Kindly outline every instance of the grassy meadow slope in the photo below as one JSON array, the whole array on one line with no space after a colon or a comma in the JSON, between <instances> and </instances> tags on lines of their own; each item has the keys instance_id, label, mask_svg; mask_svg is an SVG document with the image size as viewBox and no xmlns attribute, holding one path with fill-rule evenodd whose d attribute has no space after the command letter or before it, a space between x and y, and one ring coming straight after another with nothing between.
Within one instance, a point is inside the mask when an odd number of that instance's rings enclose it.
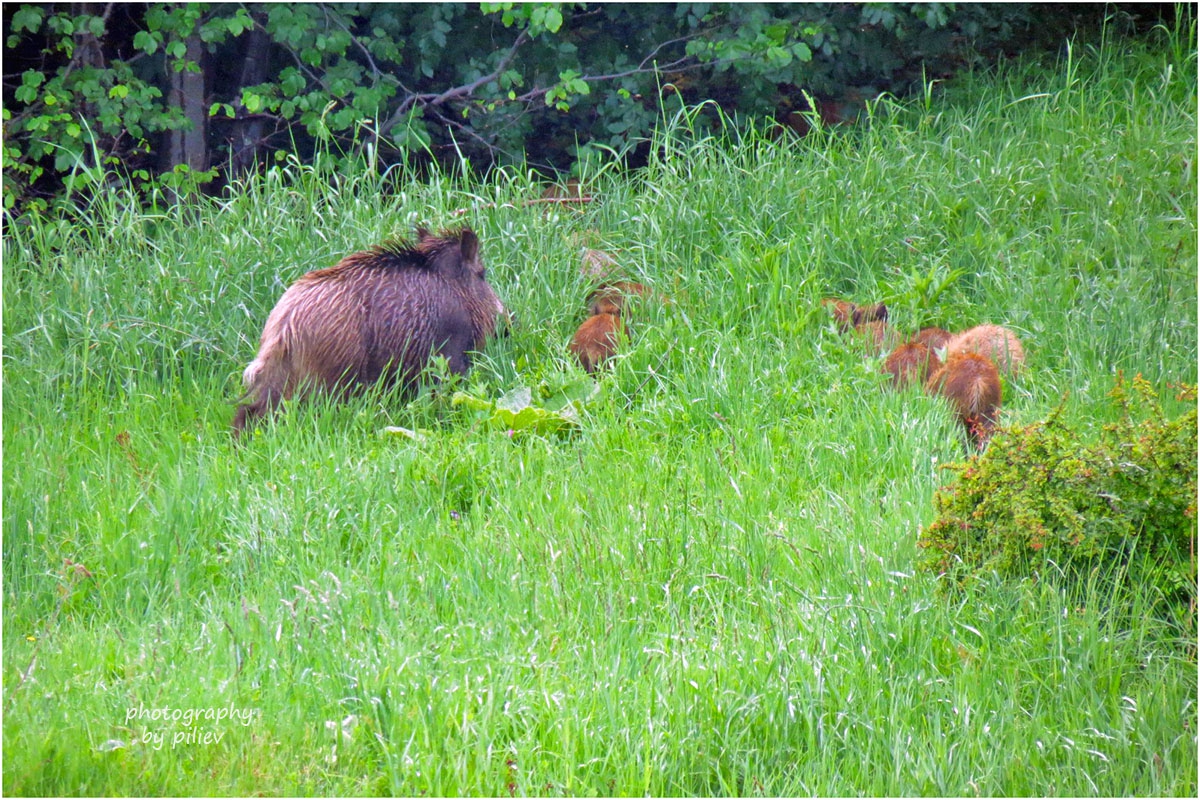
<instances>
[{"instance_id":1,"label":"grassy meadow slope","mask_svg":"<svg viewBox=\"0 0 1200 800\"><path fill-rule=\"evenodd\" d=\"M1146 375L1177 415L1173 384L1197 382L1196 67L1194 36L1165 34L1155 47L1076 48L1051 70L1014 66L902 108L881 99L860 130L817 133L800 142L703 131L693 109L670 120L645 171L593 175L598 201L582 209L521 205L542 188L518 171L478 179L330 176L293 164L202 205L150 211L116 192L85 210L82 222L10 226L4 246L3 787L6 794L794 795L1192 795L1197 791L1195 658L1152 616L1127 626L1043 583L987 583L950 600L914 565L918 527L929 522L943 464L965 457L959 430L940 401L886 390L877 367L834 331L820 298L886 299L897 326L1009 324L1025 341L1030 369L1005 385L1005 420L1033 422L1065 401L1069 419L1102 423L1116 372ZM376 394L341 406L318 402L293 407L237 447L227 432L241 378L269 309L292 279L387 237L462 221L479 231L492 283L520 320L510 336L490 344L460 388L490 399L522 386L553 392L586 380L565 352L589 288L578 272L582 239L615 254L626 273L674 299L640 309L632 339L570 437L506 435L426 392L410 404ZM389 424L426 432L419 440L380 434Z\"/></svg>"}]
</instances>

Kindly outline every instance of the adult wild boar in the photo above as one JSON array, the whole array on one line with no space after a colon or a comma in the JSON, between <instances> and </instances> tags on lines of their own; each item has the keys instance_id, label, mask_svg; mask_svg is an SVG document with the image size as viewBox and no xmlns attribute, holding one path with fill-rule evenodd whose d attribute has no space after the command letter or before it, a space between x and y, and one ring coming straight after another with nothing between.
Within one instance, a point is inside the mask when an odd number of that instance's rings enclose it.
<instances>
[{"instance_id":1,"label":"adult wild boar","mask_svg":"<svg viewBox=\"0 0 1200 800\"><path fill-rule=\"evenodd\" d=\"M452 373L464 374L469 366L469 352L480 348L495 331L500 315L508 313L486 279L476 234L466 227L436 235L418 228L416 244L396 240L344 257L336 266L307 273L288 288L267 318L256 359L248 365L242 378L248 391L233 420L235 435L261 416L270 414L282 400L317 390L345 394L380 381L410 387L434 354L445 357Z\"/></svg>"}]
</instances>

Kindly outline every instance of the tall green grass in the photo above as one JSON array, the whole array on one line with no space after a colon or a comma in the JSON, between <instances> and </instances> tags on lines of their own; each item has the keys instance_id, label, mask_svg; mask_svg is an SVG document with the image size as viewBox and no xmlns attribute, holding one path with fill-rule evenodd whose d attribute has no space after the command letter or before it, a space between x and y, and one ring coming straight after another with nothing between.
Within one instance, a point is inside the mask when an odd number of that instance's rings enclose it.
<instances>
[{"instance_id":1,"label":"tall green grass","mask_svg":"<svg viewBox=\"0 0 1200 800\"><path fill-rule=\"evenodd\" d=\"M481 179L437 173L425 181L289 164L233 187L222 199L149 211L125 193L100 196L71 223L44 219L9 226L4 247L4 792L11 794L791 795L795 794L1190 795L1197 793L1195 656L1131 597L1117 620L1108 597L1067 598L1050 583L986 583L950 599L912 563L943 463L964 457L963 442L946 408L927 396L886 392L877 366L835 333L818 301L829 294L887 301L900 328L1006 323L1022 334L1030 370L1005 386L1005 420L1033 421L1069 397L1066 415L1102 424L1115 372L1141 372L1167 395L1197 376L1195 35L1180 29L1154 47L1074 48L1053 70L1018 65L960 81L945 97L910 107L879 99L864 127L792 140L714 128L705 109L687 109L666 120L649 167L634 176L609 169L588 177L600 199L580 212L521 204L541 191L533 175L513 170ZM462 387L481 396L582 381L565 348L590 289L579 273L580 237L592 230L629 277L650 283L674 302L641 310L632 337L571 437L511 436L488 429L428 392L407 404L380 392L342 405L319 401L292 407L236 447L227 428L266 313L292 279L389 236L464 221L481 233L492 282L520 320L510 337L490 343ZM249 720L149 720L138 711L234 708ZM388 424L425 431L420 441L380 435Z\"/></svg>"}]
</instances>

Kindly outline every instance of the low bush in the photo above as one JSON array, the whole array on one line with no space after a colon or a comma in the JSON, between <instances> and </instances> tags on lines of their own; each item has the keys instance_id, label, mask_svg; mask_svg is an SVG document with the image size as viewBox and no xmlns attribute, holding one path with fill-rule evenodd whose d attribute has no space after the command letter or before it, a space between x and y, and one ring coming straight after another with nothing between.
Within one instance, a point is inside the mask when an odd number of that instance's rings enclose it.
<instances>
[{"instance_id":1,"label":"low bush","mask_svg":"<svg viewBox=\"0 0 1200 800\"><path fill-rule=\"evenodd\" d=\"M938 517L920 533L921 566L949 578L950 585L961 586L982 573L1012 578L1058 574L1071 586L1079 586L1100 574L1127 586L1152 586L1161 599L1194 612L1196 598L1197 414L1195 407L1175 419L1168 419L1150 384L1139 375L1129 383L1119 376L1111 393L1118 421L1102 426L1097 437L1062 423L1062 405L1043 422L1003 430L984 454L948 468L958 472L957 481L937 491L934 501ZM1195 386L1181 386L1179 400L1196 400Z\"/></svg>"}]
</instances>

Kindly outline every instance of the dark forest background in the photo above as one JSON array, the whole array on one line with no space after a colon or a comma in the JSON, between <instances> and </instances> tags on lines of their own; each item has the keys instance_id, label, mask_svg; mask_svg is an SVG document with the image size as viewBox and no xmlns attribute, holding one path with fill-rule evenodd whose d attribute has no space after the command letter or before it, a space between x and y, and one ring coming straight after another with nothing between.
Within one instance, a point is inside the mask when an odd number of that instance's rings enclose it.
<instances>
[{"instance_id":1,"label":"dark forest background","mask_svg":"<svg viewBox=\"0 0 1200 800\"><path fill-rule=\"evenodd\" d=\"M5 216L42 207L99 175L118 175L144 189L216 192L226 181L290 156L306 162L316 153L367 153L369 163L386 166L522 164L547 174L576 172L590 160L618 158L634 167L645 159L648 135L669 107L711 100L729 119L775 123L802 136L813 126L853 122L871 100L885 92L899 97L934 89L946 78L1019 56L1054 58L1071 37L1136 36L1190 8L1166 4L1003 4L891 3L711 4L481 3L394 4L4 3L3 178Z\"/></svg>"}]
</instances>

